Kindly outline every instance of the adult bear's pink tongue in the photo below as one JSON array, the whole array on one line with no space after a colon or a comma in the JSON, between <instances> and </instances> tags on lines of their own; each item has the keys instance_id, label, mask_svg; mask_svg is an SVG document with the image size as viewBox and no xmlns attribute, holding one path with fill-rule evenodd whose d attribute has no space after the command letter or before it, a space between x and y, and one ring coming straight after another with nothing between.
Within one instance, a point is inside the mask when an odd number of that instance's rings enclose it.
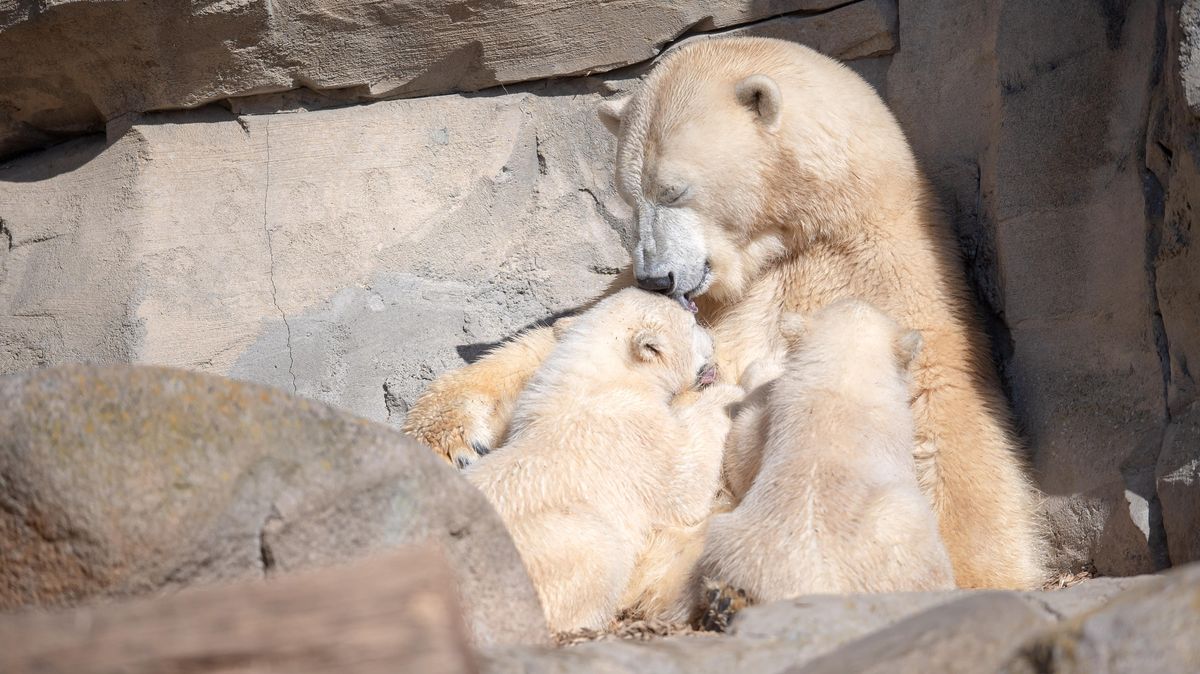
<instances>
[{"instance_id":1,"label":"adult bear's pink tongue","mask_svg":"<svg viewBox=\"0 0 1200 674\"><path fill-rule=\"evenodd\" d=\"M698 313L698 308L694 301L685 296L681 295L676 298L683 308L692 313Z\"/></svg>"}]
</instances>

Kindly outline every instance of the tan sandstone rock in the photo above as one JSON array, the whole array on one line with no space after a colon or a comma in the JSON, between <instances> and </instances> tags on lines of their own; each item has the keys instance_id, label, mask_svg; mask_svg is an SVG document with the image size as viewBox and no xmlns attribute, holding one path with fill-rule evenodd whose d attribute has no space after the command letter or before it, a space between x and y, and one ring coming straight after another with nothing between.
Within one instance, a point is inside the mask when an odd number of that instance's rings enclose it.
<instances>
[{"instance_id":1,"label":"tan sandstone rock","mask_svg":"<svg viewBox=\"0 0 1200 674\"><path fill-rule=\"evenodd\" d=\"M327 93L332 99L350 101L471 91L529 80L611 70L653 57L665 43L689 31L717 29L795 12L814 13L842 4L834 0L766 0L759 2L676 0L651 5L627 0L600 9L588 0L547 3L537 0L513 0L499 4L466 0L413 1L364 3L348 0L167 0L151 3L122 0L5 0L0 3L0 157L61 135L102 128L106 122L131 113L189 107L248 94L304 88Z\"/></svg>"},{"instance_id":2,"label":"tan sandstone rock","mask_svg":"<svg viewBox=\"0 0 1200 674\"><path fill-rule=\"evenodd\" d=\"M1171 561L1176 564L1200 561L1200 528L1195 521L1200 510L1200 403L1193 403L1190 407L1175 414L1164 435L1162 451L1158 458L1157 492L1161 503L1163 523L1167 536Z\"/></svg>"},{"instance_id":3,"label":"tan sandstone rock","mask_svg":"<svg viewBox=\"0 0 1200 674\"><path fill-rule=\"evenodd\" d=\"M901 6L900 45L886 73L886 95L953 219L994 338L994 348L1038 482L1045 492L1055 567L1076 569L1090 563L1105 573L1145 573L1168 563L1168 507L1156 490L1156 465L1168 419L1168 397L1186 405L1192 380L1185 366L1195 350L1200 287L1188 237L1197 154L1187 140L1196 120L1181 95L1168 92L1195 87L1188 69L1170 66L1191 53L1183 35L1196 32L1180 11L1195 2L1054 5L1022 1L971 3L924 0ZM1197 520L1178 508L1178 522ZM1174 524L1174 537L1187 534Z\"/></svg>"},{"instance_id":4,"label":"tan sandstone rock","mask_svg":"<svg viewBox=\"0 0 1200 674\"><path fill-rule=\"evenodd\" d=\"M494 674L556 674L595 672L633 674L718 674L741 671L769 674L787 671L836 671L993 672L1014 656L1026 637L1103 605L1127 591L1157 586L1157 576L1091 579L1064 590L1011 593L955 591L949 592L811 596L751 607L738 614L727 635L698 634L670 636L646 642L609 640L554 649L521 646L488 648L481 652L482 670Z\"/></svg>"},{"instance_id":5,"label":"tan sandstone rock","mask_svg":"<svg viewBox=\"0 0 1200 674\"><path fill-rule=\"evenodd\" d=\"M260 580L189 589L178 594L94 605L63 611L26 611L0 616L0 669L9 674L48 672L143 674L241 672L315 674L319 672L465 674L476 671L452 581L442 556L420 548L392 552L352 564L291 575L267 583Z\"/></svg>"},{"instance_id":6,"label":"tan sandstone rock","mask_svg":"<svg viewBox=\"0 0 1200 674\"><path fill-rule=\"evenodd\" d=\"M936 607L895 625L853 642L806 665L789 670L789 674L820 674L844 672L904 674L944 671L990 673L1007 660L1023 638L1033 634L1050 624L1050 620L1012 594L979 593L944 606Z\"/></svg>"},{"instance_id":7,"label":"tan sandstone rock","mask_svg":"<svg viewBox=\"0 0 1200 674\"><path fill-rule=\"evenodd\" d=\"M1169 573L1119 595L1110 602L1061 624L1057 628L1030 640L1001 671L1014 673L1052 672L1056 674L1138 674L1142 672L1169 674L1189 674L1200 670L1200 642L1195 638L1200 631L1200 565L1193 564Z\"/></svg>"},{"instance_id":8,"label":"tan sandstone rock","mask_svg":"<svg viewBox=\"0 0 1200 674\"><path fill-rule=\"evenodd\" d=\"M132 596L221 580L249 578L348 560L403 544L427 543L441 549L449 560L467 609L467 622L480 644L534 642L545 639L545 627L534 591L511 539L487 501L451 468L395 431L266 387L165 368L71 366L0 379L0 520L0 608L73 605L91 599Z\"/></svg>"}]
</instances>

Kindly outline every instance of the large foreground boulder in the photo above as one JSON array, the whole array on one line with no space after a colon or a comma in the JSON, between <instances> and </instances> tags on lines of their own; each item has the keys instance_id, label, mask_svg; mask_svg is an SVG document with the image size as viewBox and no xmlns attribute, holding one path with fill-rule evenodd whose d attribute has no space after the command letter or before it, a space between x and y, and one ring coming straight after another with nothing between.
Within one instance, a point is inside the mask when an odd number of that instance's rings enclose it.
<instances>
[{"instance_id":1,"label":"large foreground boulder","mask_svg":"<svg viewBox=\"0 0 1200 674\"><path fill-rule=\"evenodd\" d=\"M204 582L252 577L343 561L402 544L424 542L441 548L452 565L475 637L483 644L540 641L546 634L538 602L517 552L498 517L479 493L428 451L390 429L269 388L206 375L153 367L95 367L71 366L0 379L0 549L0 608L72 605L92 598L130 596Z\"/></svg>"},{"instance_id":2,"label":"large foreground boulder","mask_svg":"<svg viewBox=\"0 0 1200 674\"><path fill-rule=\"evenodd\" d=\"M1192 674L1200 669L1200 566L1193 564L1172 573L1155 578L1115 597L1111 602L1075 617L1030 641L1003 670L1015 674L1050 672L1057 674L1113 674L1149 672L1160 674Z\"/></svg>"},{"instance_id":3,"label":"large foreground boulder","mask_svg":"<svg viewBox=\"0 0 1200 674\"><path fill-rule=\"evenodd\" d=\"M295 574L271 582L247 581L191 589L175 594L58 611L25 611L0 617L0 670L8 674L64 673L183 674L250 672L389 674L408 671L424 674L467 674L475 671L451 577L442 556L427 550L408 548L351 564Z\"/></svg>"}]
</instances>

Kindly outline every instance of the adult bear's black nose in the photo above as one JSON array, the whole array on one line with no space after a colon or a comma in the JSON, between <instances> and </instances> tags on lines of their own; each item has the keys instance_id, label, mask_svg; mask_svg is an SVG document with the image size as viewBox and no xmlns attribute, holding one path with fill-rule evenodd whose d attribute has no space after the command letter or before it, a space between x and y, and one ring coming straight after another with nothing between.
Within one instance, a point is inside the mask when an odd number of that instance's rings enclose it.
<instances>
[{"instance_id":1,"label":"adult bear's black nose","mask_svg":"<svg viewBox=\"0 0 1200 674\"><path fill-rule=\"evenodd\" d=\"M636 280L638 287L644 290L669 294L673 291L675 285L673 272L669 272L666 276L651 277L637 276Z\"/></svg>"}]
</instances>

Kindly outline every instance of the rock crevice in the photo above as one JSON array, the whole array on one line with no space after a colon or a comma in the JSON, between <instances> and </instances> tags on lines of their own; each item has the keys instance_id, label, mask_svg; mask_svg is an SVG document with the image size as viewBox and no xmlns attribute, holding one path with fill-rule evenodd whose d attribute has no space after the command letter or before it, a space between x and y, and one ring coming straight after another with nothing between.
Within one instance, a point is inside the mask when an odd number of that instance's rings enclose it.
<instances>
[{"instance_id":1,"label":"rock crevice","mask_svg":"<svg viewBox=\"0 0 1200 674\"><path fill-rule=\"evenodd\" d=\"M276 264L272 231L270 225L271 152L270 139L270 119L266 118L263 124L263 130L265 153L263 164L264 179L262 216L264 233L268 255L268 277L270 285L272 302L279 314L285 330L285 346L288 359L288 374L290 378L293 393L298 393L298 388L295 371L295 359L292 344L292 330L286 314L278 302L278 288L276 282Z\"/></svg>"}]
</instances>

